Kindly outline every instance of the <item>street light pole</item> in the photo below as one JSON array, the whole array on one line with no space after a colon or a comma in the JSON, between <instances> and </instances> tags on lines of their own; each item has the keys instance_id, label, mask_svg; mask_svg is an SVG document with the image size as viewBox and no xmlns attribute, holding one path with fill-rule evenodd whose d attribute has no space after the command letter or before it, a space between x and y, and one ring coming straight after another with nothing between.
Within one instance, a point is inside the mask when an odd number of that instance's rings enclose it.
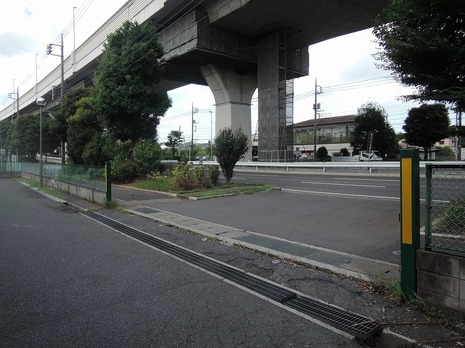
<instances>
[{"instance_id":1,"label":"street light pole","mask_svg":"<svg viewBox=\"0 0 465 348\"><path fill-rule=\"evenodd\" d=\"M36 100L37 105L38 105L40 110L39 119L39 143L40 163L40 170L39 168L40 174L40 187L44 186L43 185L43 165L42 156L43 158L42 152L43 154L42 147L42 109L46 104L46 100L42 97L41 97Z\"/></svg>"},{"instance_id":2,"label":"street light pole","mask_svg":"<svg viewBox=\"0 0 465 348\"><path fill-rule=\"evenodd\" d=\"M211 129L210 144L210 159L211 161L213 157L212 154L212 142L213 138L212 125L212 111L209 111L211 115Z\"/></svg>"},{"instance_id":3,"label":"street light pole","mask_svg":"<svg viewBox=\"0 0 465 348\"><path fill-rule=\"evenodd\" d=\"M195 124L194 117L194 113L198 112L198 109L194 108L194 103L192 103L191 118L192 118L191 137L191 151L189 155L189 162L191 159L191 155L194 156L194 128Z\"/></svg>"},{"instance_id":4,"label":"street light pole","mask_svg":"<svg viewBox=\"0 0 465 348\"><path fill-rule=\"evenodd\" d=\"M314 102L313 108L314 110L314 126L313 130L314 144L313 158L315 162L316 156L316 149L317 145L316 136L317 128L316 130L317 124L317 117L318 111L320 108L320 104L317 103L317 96L322 93L321 88L322 87L317 85L317 78L315 78L315 83Z\"/></svg>"}]
</instances>

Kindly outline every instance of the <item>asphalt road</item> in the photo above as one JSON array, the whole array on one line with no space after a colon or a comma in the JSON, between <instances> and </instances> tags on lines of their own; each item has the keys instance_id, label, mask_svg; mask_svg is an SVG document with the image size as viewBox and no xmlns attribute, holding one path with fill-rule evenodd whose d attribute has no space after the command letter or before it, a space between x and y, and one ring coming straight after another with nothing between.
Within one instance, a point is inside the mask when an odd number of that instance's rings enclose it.
<instances>
[{"instance_id":1,"label":"asphalt road","mask_svg":"<svg viewBox=\"0 0 465 348\"><path fill-rule=\"evenodd\" d=\"M0 321L0 347L64 347L68 346L97 347L259 347L309 346L313 347L358 346L353 340L327 329L215 277L112 230L12 180L2 179L0 183ZM151 224L152 233L171 233L169 227Z\"/></svg>"},{"instance_id":2,"label":"asphalt road","mask_svg":"<svg viewBox=\"0 0 465 348\"><path fill-rule=\"evenodd\" d=\"M399 215L400 209L400 183L398 177L377 177L373 176L296 174L239 171L235 173L233 180L237 182L252 183L265 183L281 188L281 191L273 191L251 195L193 201L174 199L161 199L143 203L147 206L229 226L316 246L395 263L399 263L400 237ZM142 197L132 197L121 188L114 188L114 198L128 201L150 199L150 193L140 193ZM422 205L421 210L421 222L423 222L423 209Z\"/></svg>"}]
</instances>

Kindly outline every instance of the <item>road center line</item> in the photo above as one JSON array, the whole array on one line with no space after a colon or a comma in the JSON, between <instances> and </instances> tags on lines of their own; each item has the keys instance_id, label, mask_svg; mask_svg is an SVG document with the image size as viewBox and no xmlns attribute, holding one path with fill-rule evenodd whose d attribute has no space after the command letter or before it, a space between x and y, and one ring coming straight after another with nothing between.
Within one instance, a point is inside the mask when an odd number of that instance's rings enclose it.
<instances>
[{"instance_id":1,"label":"road center line","mask_svg":"<svg viewBox=\"0 0 465 348\"><path fill-rule=\"evenodd\" d=\"M361 187L381 188L386 188L386 186L382 185L369 185L355 184L351 184L333 183L317 182L305 181L304 181L300 183L307 184L325 185L340 186Z\"/></svg>"}]
</instances>

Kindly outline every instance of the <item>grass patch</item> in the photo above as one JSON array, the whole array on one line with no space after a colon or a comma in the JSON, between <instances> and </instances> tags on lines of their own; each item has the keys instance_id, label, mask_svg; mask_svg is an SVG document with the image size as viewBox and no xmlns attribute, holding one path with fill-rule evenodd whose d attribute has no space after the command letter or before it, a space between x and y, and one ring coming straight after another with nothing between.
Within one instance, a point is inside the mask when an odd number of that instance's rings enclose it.
<instances>
[{"instance_id":1,"label":"grass patch","mask_svg":"<svg viewBox=\"0 0 465 348\"><path fill-rule=\"evenodd\" d=\"M156 179L138 180L133 183L132 183L127 186L130 186L142 189L165 192L173 192L174 190L174 186L171 179L169 178L159 178L161 179Z\"/></svg>"},{"instance_id":2,"label":"grass patch","mask_svg":"<svg viewBox=\"0 0 465 348\"><path fill-rule=\"evenodd\" d=\"M221 183L216 186L211 188L193 189L195 190L176 192L180 195L183 195L191 197L200 198L209 198L227 196L237 195L242 194L251 194L259 192L268 191L274 189L274 187L269 185L259 184L241 184Z\"/></svg>"},{"instance_id":3,"label":"grass patch","mask_svg":"<svg viewBox=\"0 0 465 348\"><path fill-rule=\"evenodd\" d=\"M63 199L64 197L63 192L57 189L52 188L48 186L44 185L40 188L40 182L36 180L30 179L22 179L22 181L26 183L32 187L34 187L38 189L42 192L51 196L53 196L59 199Z\"/></svg>"},{"instance_id":4,"label":"grass patch","mask_svg":"<svg viewBox=\"0 0 465 348\"><path fill-rule=\"evenodd\" d=\"M133 187L150 190L173 193L183 197L209 198L245 194L251 194L259 192L275 189L272 185L256 184L233 183L219 182L216 186L208 187L199 186L189 190L180 189L175 187L171 178L169 177L159 177L155 179L139 180L128 185Z\"/></svg>"}]
</instances>

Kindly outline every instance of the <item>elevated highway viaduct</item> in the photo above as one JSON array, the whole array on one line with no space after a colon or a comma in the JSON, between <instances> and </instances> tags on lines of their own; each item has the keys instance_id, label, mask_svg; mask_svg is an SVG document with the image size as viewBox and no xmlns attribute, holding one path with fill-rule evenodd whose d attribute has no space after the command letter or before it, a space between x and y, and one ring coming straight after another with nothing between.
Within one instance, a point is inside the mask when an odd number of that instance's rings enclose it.
<instances>
[{"instance_id":1,"label":"elevated highway viaduct","mask_svg":"<svg viewBox=\"0 0 465 348\"><path fill-rule=\"evenodd\" d=\"M209 86L213 93L216 105L216 132L225 127L240 128L251 138L251 98L258 87L259 160L285 160L292 152L293 96L293 79L307 75L309 70L308 46L335 37L371 27L375 16L387 4L387 0L167 0L129 0L90 37L64 60L64 92L74 87L91 85L94 81L94 71L107 36L128 20L156 25L165 51L164 59L165 73L160 88L166 91L191 83ZM60 65L30 90L20 96L17 106L13 104L0 112L0 120L19 114L37 113L36 97L44 97L47 101L47 108L52 109L60 103L60 88L54 90L55 97L52 101L52 86L60 86L62 70Z\"/></svg>"}]
</instances>

